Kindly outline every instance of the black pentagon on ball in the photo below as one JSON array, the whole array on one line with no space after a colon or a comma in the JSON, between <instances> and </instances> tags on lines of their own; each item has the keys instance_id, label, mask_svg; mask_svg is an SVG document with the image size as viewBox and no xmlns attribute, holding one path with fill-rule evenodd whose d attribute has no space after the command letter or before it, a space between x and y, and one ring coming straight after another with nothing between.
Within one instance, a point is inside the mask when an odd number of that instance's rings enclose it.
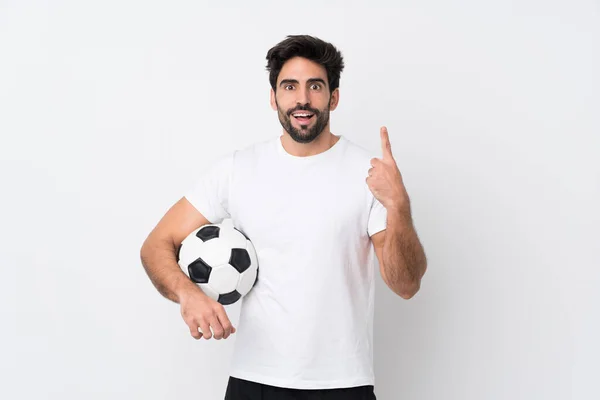
<instances>
[{"instance_id":1,"label":"black pentagon on ball","mask_svg":"<svg viewBox=\"0 0 600 400\"><path fill-rule=\"evenodd\" d=\"M204 242L205 242L211 239L218 238L219 236L220 231L220 227L218 226L207 226L202 228L195 234L199 238Z\"/></svg>"},{"instance_id":2,"label":"black pentagon on ball","mask_svg":"<svg viewBox=\"0 0 600 400\"><path fill-rule=\"evenodd\" d=\"M196 260L189 264L188 269L188 273L191 280L196 283L208 283L208 281L212 268L208 265L200 258L196 259Z\"/></svg>"},{"instance_id":3,"label":"black pentagon on ball","mask_svg":"<svg viewBox=\"0 0 600 400\"><path fill-rule=\"evenodd\" d=\"M249 255L246 249L236 248L231 249L231 254L229 264L235 268L239 273L242 273L249 268L251 264L251 260Z\"/></svg>"},{"instance_id":4,"label":"black pentagon on ball","mask_svg":"<svg viewBox=\"0 0 600 400\"><path fill-rule=\"evenodd\" d=\"M219 295L218 300L217 300L220 304L225 305L233 304L234 303L241 298L241 294L236 290L233 291L225 294L223 294Z\"/></svg>"}]
</instances>

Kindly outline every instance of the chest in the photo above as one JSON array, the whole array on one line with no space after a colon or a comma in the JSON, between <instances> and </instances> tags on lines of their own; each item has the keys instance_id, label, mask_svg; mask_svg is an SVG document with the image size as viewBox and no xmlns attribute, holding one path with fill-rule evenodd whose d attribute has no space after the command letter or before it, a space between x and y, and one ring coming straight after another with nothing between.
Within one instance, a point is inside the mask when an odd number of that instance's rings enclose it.
<instances>
[{"instance_id":1,"label":"chest","mask_svg":"<svg viewBox=\"0 0 600 400\"><path fill-rule=\"evenodd\" d=\"M366 236L369 209L367 187L363 177L358 174L349 173L341 167L332 166L325 168L307 166L301 169L283 169L250 168L235 177L232 183L230 206L230 212L235 225L241 229L253 242L258 248L290 248L305 244L308 248L362 235Z\"/></svg>"}]
</instances>

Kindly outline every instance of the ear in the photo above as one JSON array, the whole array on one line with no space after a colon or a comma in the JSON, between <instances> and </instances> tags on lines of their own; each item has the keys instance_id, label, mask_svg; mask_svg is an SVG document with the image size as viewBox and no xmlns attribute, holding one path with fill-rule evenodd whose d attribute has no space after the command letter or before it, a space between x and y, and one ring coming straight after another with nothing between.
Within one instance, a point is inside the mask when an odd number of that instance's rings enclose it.
<instances>
[{"instance_id":1,"label":"ear","mask_svg":"<svg viewBox=\"0 0 600 400\"><path fill-rule=\"evenodd\" d=\"M270 96L270 102L271 108L275 111L277 111L277 105L275 99L275 93L273 89L271 87Z\"/></svg>"},{"instance_id":2,"label":"ear","mask_svg":"<svg viewBox=\"0 0 600 400\"><path fill-rule=\"evenodd\" d=\"M332 93L330 97L330 111L334 111L336 109L339 102L339 88L336 88Z\"/></svg>"}]
</instances>

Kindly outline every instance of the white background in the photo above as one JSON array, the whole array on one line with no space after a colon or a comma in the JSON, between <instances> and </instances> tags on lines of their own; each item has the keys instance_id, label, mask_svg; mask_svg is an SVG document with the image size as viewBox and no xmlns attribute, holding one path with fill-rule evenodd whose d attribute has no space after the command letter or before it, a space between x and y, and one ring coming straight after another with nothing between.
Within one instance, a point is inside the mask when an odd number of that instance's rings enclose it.
<instances>
[{"instance_id":1,"label":"white background","mask_svg":"<svg viewBox=\"0 0 600 400\"><path fill-rule=\"evenodd\" d=\"M408 302L393 294L378 277L375 328L376 395L382 400L600 399L599 293L600 111L600 4L596 1L420 1L399 1L393 9L346 2L265 2L220 8L198 1L14 1L0 1L0 175L2 187L0 214L0 398L9 399L222 399L234 340L194 341L179 314L179 307L158 295L139 263L139 247L156 222L217 156L282 133L270 104L265 52L288 34L310 33L336 44L345 56L339 108L332 114L332 130L373 151L380 151L379 126L388 126L392 147L412 201L415 223L430 263L420 292ZM236 324L239 306L226 309Z\"/></svg>"}]
</instances>

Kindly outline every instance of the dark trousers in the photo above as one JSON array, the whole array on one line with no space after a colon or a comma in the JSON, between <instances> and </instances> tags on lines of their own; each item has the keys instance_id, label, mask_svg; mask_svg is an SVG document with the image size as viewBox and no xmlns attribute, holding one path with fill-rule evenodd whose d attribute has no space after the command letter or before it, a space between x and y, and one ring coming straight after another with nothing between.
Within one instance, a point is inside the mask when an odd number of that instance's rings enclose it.
<instances>
[{"instance_id":1,"label":"dark trousers","mask_svg":"<svg viewBox=\"0 0 600 400\"><path fill-rule=\"evenodd\" d=\"M229 377L228 383L225 396L225 400L377 400L374 391L374 386L370 385L347 388L325 389L294 389L277 387L249 381L233 377Z\"/></svg>"}]
</instances>

